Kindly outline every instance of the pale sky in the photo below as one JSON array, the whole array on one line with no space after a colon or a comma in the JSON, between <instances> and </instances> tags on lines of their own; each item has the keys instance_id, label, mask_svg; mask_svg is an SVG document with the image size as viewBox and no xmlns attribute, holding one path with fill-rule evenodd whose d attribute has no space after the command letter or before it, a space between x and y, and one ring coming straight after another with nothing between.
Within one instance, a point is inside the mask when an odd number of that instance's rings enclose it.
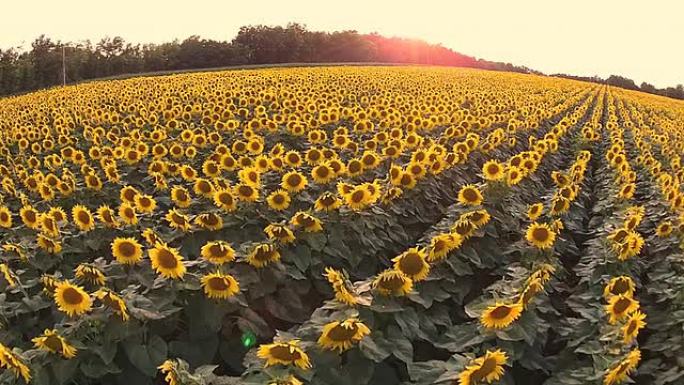
<instances>
[{"instance_id":1,"label":"pale sky","mask_svg":"<svg viewBox=\"0 0 684 385\"><path fill-rule=\"evenodd\" d=\"M105 36L121 36L129 42L156 43L185 38L194 34L213 39L231 40L241 25L256 24L283 25L291 21L303 23L311 30L329 31L351 29L364 33L377 32L384 35L423 39L475 57L527 66L548 73L561 72L580 75L600 75L620 74L633 79L639 84L645 80L659 87L684 83L684 2L676 0L576 0L570 1L538 0L471 0L467 1L427 0L414 1L390 0L287 1L281 0L165 0L117 0L113 1L73 0L9 0L2 3L4 17L0 25L0 48L21 45L27 47L40 34L67 41L90 40L96 41Z\"/></svg>"}]
</instances>

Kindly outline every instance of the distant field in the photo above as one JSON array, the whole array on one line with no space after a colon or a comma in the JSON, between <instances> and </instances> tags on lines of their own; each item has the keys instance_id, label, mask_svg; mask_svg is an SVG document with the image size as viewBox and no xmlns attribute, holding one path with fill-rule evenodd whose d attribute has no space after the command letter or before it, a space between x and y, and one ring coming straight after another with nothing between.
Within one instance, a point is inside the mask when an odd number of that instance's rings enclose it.
<instances>
[{"instance_id":1,"label":"distant field","mask_svg":"<svg viewBox=\"0 0 684 385\"><path fill-rule=\"evenodd\" d=\"M680 246L684 233L681 154L684 150L684 109L681 102L594 84L540 76L440 67L292 64L139 74L105 79L0 100L0 384L289 384L567 384L680 384L682 379L684 263Z\"/></svg>"}]
</instances>

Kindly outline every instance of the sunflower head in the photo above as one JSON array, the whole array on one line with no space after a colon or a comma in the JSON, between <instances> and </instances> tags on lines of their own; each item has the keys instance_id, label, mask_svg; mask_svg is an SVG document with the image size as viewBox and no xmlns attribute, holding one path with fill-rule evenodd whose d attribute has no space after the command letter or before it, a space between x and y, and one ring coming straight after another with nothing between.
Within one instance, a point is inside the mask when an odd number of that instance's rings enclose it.
<instances>
[{"instance_id":1,"label":"sunflower head","mask_svg":"<svg viewBox=\"0 0 684 385\"><path fill-rule=\"evenodd\" d=\"M545 250L552 248L553 244L555 243L556 235L555 231L547 224L542 224L534 222L528 226L526 233L526 238L529 243L533 246L540 249Z\"/></svg>"},{"instance_id":2,"label":"sunflower head","mask_svg":"<svg viewBox=\"0 0 684 385\"><path fill-rule=\"evenodd\" d=\"M370 333L370 329L362 322L355 318L350 318L343 321L334 321L324 325L321 335L318 340L318 345L325 350L335 350L341 353L349 349L356 343L357 343Z\"/></svg>"},{"instance_id":3,"label":"sunflower head","mask_svg":"<svg viewBox=\"0 0 684 385\"><path fill-rule=\"evenodd\" d=\"M64 281L57 284L54 291L54 298L55 302L58 306L59 310L64 312L71 317L81 315L91 310L92 302L90 296L81 287L72 284L66 281Z\"/></svg>"},{"instance_id":4,"label":"sunflower head","mask_svg":"<svg viewBox=\"0 0 684 385\"><path fill-rule=\"evenodd\" d=\"M231 262L235 259L235 252L229 243L222 241L210 241L204 245L201 249L200 253L203 258L212 263L217 264L221 264Z\"/></svg>"},{"instance_id":5,"label":"sunflower head","mask_svg":"<svg viewBox=\"0 0 684 385\"><path fill-rule=\"evenodd\" d=\"M461 204L468 205L481 205L484 199L482 194L478 187L474 185L466 185L459 190L458 196L458 200Z\"/></svg>"},{"instance_id":6,"label":"sunflower head","mask_svg":"<svg viewBox=\"0 0 684 385\"><path fill-rule=\"evenodd\" d=\"M518 302L514 303L510 303L496 302L495 304L490 306L484 311L480 317L480 322L485 328L499 329L506 328L519 318L522 312L523 308L522 304Z\"/></svg>"},{"instance_id":7,"label":"sunflower head","mask_svg":"<svg viewBox=\"0 0 684 385\"><path fill-rule=\"evenodd\" d=\"M275 342L271 344L265 344L260 346L257 352L257 356L262 359L266 360L265 367L276 365L295 366L302 369L307 370L311 367L311 364L308 356L303 349L299 348L299 340L289 340L291 341Z\"/></svg>"},{"instance_id":8,"label":"sunflower head","mask_svg":"<svg viewBox=\"0 0 684 385\"><path fill-rule=\"evenodd\" d=\"M487 382L486 383L490 384L501 379L504 373L504 369L503 366L507 364L508 357L506 353L498 349L494 351L487 350L484 355L473 360L469 363L459 375L459 385L473 385Z\"/></svg>"},{"instance_id":9,"label":"sunflower head","mask_svg":"<svg viewBox=\"0 0 684 385\"><path fill-rule=\"evenodd\" d=\"M413 287L413 282L411 278L405 275L402 271L395 269L389 269L380 273L373 281L373 288L377 290L381 294L387 296L404 296L412 291Z\"/></svg>"},{"instance_id":10,"label":"sunflower head","mask_svg":"<svg viewBox=\"0 0 684 385\"><path fill-rule=\"evenodd\" d=\"M233 296L239 292L239 283L233 276L216 271L218 272L207 274L201 278L201 284L207 297L214 299L226 299Z\"/></svg>"},{"instance_id":11,"label":"sunflower head","mask_svg":"<svg viewBox=\"0 0 684 385\"><path fill-rule=\"evenodd\" d=\"M157 273L166 278L177 279L182 279L186 271L186 267L183 263L183 258L178 250L160 242L158 242L153 248L149 250L149 255L151 262L152 268L156 270Z\"/></svg>"},{"instance_id":12,"label":"sunflower head","mask_svg":"<svg viewBox=\"0 0 684 385\"><path fill-rule=\"evenodd\" d=\"M271 263L278 262L281 257L280 253L274 245L265 243L258 245L254 247L250 254L248 255L247 262L251 265L257 268L261 268Z\"/></svg>"},{"instance_id":13,"label":"sunflower head","mask_svg":"<svg viewBox=\"0 0 684 385\"><path fill-rule=\"evenodd\" d=\"M482 172L484 179L490 181L497 181L502 180L505 176L505 170L504 165L494 160L489 160L483 165Z\"/></svg>"},{"instance_id":14,"label":"sunflower head","mask_svg":"<svg viewBox=\"0 0 684 385\"><path fill-rule=\"evenodd\" d=\"M426 254L425 249L411 248L393 259L395 269L402 272L406 276L410 278L414 283L425 279L429 273L430 267L426 260Z\"/></svg>"}]
</instances>

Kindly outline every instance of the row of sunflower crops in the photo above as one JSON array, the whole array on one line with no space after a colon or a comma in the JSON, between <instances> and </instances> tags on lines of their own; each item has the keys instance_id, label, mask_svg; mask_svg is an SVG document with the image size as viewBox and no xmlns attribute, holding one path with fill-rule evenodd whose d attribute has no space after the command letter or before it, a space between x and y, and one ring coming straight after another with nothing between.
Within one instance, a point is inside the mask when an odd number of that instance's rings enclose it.
<instances>
[{"instance_id":1,"label":"row of sunflower crops","mask_svg":"<svg viewBox=\"0 0 684 385\"><path fill-rule=\"evenodd\" d=\"M617 384L631 380L662 384L678 383L684 373L677 352L682 346L681 246L684 229L681 192L684 108L672 101L573 81L524 75L441 68L319 67L214 72L100 82L43 91L0 100L0 372L1 383L66 384L425 384Z\"/></svg>"}]
</instances>

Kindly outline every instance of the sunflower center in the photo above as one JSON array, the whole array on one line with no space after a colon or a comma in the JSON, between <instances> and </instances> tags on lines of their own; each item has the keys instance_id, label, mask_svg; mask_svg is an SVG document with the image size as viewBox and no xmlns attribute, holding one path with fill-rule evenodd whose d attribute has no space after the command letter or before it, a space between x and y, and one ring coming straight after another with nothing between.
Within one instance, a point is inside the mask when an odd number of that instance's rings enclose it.
<instances>
[{"instance_id":1,"label":"sunflower center","mask_svg":"<svg viewBox=\"0 0 684 385\"><path fill-rule=\"evenodd\" d=\"M488 166L487 170L490 175L495 175L499 173L499 169L498 165L492 164Z\"/></svg>"},{"instance_id":2,"label":"sunflower center","mask_svg":"<svg viewBox=\"0 0 684 385\"><path fill-rule=\"evenodd\" d=\"M212 290L219 291L224 291L228 289L230 287L225 278L221 277L211 277L213 278L209 279L207 284Z\"/></svg>"},{"instance_id":3,"label":"sunflower center","mask_svg":"<svg viewBox=\"0 0 684 385\"><path fill-rule=\"evenodd\" d=\"M351 162L348 167L350 172L355 173L360 171L361 167L360 163L358 162Z\"/></svg>"},{"instance_id":4,"label":"sunflower center","mask_svg":"<svg viewBox=\"0 0 684 385\"><path fill-rule=\"evenodd\" d=\"M30 210L29 210L25 212L25 216L28 221L31 222L35 222L36 220L36 214L34 211Z\"/></svg>"},{"instance_id":5,"label":"sunflower center","mask_svg":"<svg viewBox=\"0 0 684 385\"><path fill-rule=\"evenodd\" d=\"M621 298L615 303L614 307L614 311L619 314L620 314L624 312L628 309L631 304L631 300L628 298Z\"/></svg>"},{"instance_id":6,"label":"sunflower center","mask_svg":"<svg viewBox=\"0 0 684 385\"><path fill-rule=\"evenodd\" d=\"M75 305L82 303L84 299L82 294L74 288L70 287L67 287L63 292L63 297L64 301L68 303L68 304Z\"/></svg>"},{"instance_id":7,"label":"sunflower center","mask_svg":"<svg viewBox=\"0 0 684 385\"><path fill-rule=\"evenodd\" d=\"M631 320L626 330L626 333L629 335L633 334L633 333L637 327L637 322L633 320Z\"/></svg>"},{"instance_id":8,"label":"sunflower center","mask_svg":"<svg viewBox=\"0 0 684 385\"><path fill-rule=\"evenodd\" d=\"M464 235L469 233L472 229L472 225L468 222L464 222L457 224L455 229L458 234L460 235Z\"/></svg>"},{"instance_id":9,"label":"sunflower center","mask_svg":"<svg viewBox=\"0 0 684 385\"><path fill-rule=\"evenodd\" d=\"M81 223L85 224L89 224L90 222L90 215L84 211L80 211L78 214L78 218Z\"/></svg>"},{"instance_id":10,"label":"sunflower center","mask_svg":"<svg viewBox=\"0 0 684 385\"><path fill-rule=\"evenodd\" d=\"M159 265L166 269L175 269L178 265L178 261L175 255L170 251L165 249L161 249L158 254Z\"/></svg>"},{"instance_id":11,"label":"sunflower center","mask_svg":"<svg viewBox=\"0 0 684 385\"><path fill-rule=\"evenodd\" d=\"M288 185L295 187L299 185L301 182L302 181L301 177L297 174L292 174L288 179L287 184L288 182Z\"/></svg>"},{"instance_id":12,"label":"sunflower center","mask_svg":"<svg viewBox=\"0 0 684 385\"><path fill-rule=\"evenodd\" d=\"M326 167L318 167L316 171L317 176L323 178L324 178L328 177L329 173L329 169Z\"/></svg>"},{"instance_id":13,"label":"sunflower center","mask_svg":"<svg viewBox=\"0 0 684 385\"><path fill-rule=\"evenodd\" d=\"M225 193L220 194L219 197L219 201L224 205L229 205L233 203L233 198L231 194L223 192Z\"/></svg>"},{"instance_id":14,"label":"sunflower center","mask_svg":"<svg viewBox=\"0 0 684 385\"><path fill-rule=\"evenodd\" d=\"M533 230L532 235L535 240L539 242L544 242L548 240L549 238L549 233L547 229L543 228L537 228Z\"/></svg>"},{"instance_id":15,"label":"sunflower center","mask_svg":"<svg viewBox=\"0 0 684 385\"><path fill-rule=\"evenodd\" d=\"M285 201L285 199L283 195L282 194L278 194L273 197L273 202L276 204L283 204Z\"/></svg>"},{"instance_id":16,"label":"sunflower center","mask_svg":"<svg viewBox=\"0 0 684 385\"><path fill-rule=\"evenodd\" d=\"M219 244L214 244L209 247L209 251L212 256L212 257L217 258L223 257L225 254L224 250L226 250Z\"/></svg>"},{"instance_id":17,"label":"sunflower center","mask_svg":"<svg viewBox=\"0 0 684 385\"><path fill-rule=\"evenodd\" d=\"M218 220L217 216L209 214L209 215L204 216L202 219L203 223L210 226L218 225Z\"/></svg>"},{"instance_id":18,"label":"sunflower center","mask_svg":"<svg viewBox=\"0 0 684 385\"><path fill-rule=\"evenodd\" d=\"M492 358L486 358L478 369L471 374L471 377L475 382L480 381L485 378L490 374L496 369L496 360Z\"/></svg>"},{"instance_id":19,"label":"sunflower center","mask_svg":"<svg viewBox=\"0 0 684 385\"><path fill-rule=\"evenodd\" d=\"M259 247L256 251L255 255L255 259L262 261L269 261L272 255L272 250L268 247Z\"/></svg>"},{"instance_id":20,"label":"sunflower center","mask_svg":"<svg viewBox=\"0 0 684 385\"><path fill-rule=\"evenodd\" d=\"M627 293L630 287L630 286L628 281L624 279L618 279L614 284L611 291L612 294L617 295Z\"/></svg>"},{"instance_id":21,"label":"sunflower center","mask_svg":"<svg viewBox=\"0 0 684 385\"><path fill-rule=\"evenodd\" d=\"M130 242L123 242L119 244L119 249L120 253L126 257L131 257L135 254L136 250L135 246Z\"/></svg>"},{"instance_id":22,"label":"sunflower center","mask_svg":"<svg viewBox=\"0 0 684 385\"><path fill-rule=\"evenodd\" d=\"M359 203L363 201L365 194L363 190L358 190L353 193L352 192L351 198L352 202L357 203Z\"/></svg>"},{"instance_id":23,"label":"sunflower center","mask_svg":"<svg viewBox=\"0 0 684 385\"><path fill-rule=\"evenodd\" d=\"M5 222L9 220L9 215L5 212L0 212L0 221Z\"/></svg>"},{"instance_id":24,"label":"sunflower center","mask_svg":"<svg viewBox=\"0 0 684 385\"><path fill-rule=\"evenodd\" d=\"M358 326L355 324L349 325L351 326L346 327L341 324L339 324L333 328L328 332L327 337L334 341L348 341L352 339L356 334L358 330Z\"/></svg>"},{"instance_id":25,"label":"sunflower center","mask_svg":"<svg viewBox=\"0 0 684 385\"><path fill-rule=\"evenodd\" d=\"M271 355L275 358L284 361L295 361L301 358L301 355L297 349L291 349L289 345L276 345L270 349Z\"/></svg>"},{"instance_id":26,"label":"sunflower center","mask_svg":"<svg viewBox=\"0 0 684 385\"><path fill-rule=\"evenodd\" d=\"M60 339L55 335L48 335L44 341L44 345L46 346L53 351L60 352L61 352L62 348L62 344Z\"/></svg>"},{"instance_id":27,"label":"sunflower center","mask_svg":"<svg viewBox=\"0 0 684 385\"><path fill-rule=\"evenodd\" d=\"M396 274L388 277L386 277L382 280L381 280L380 284L383 288L388 290L395 291L399 289L403 286L404 282L404 280L402 276Z\"/></svg>"},{"instance_id":28,"label":"sunflower center","mask_svg":"<svg viewBox=\"0 0 684 385\"><path fill-rule=\"evenodd\" d=\"M411 276L415 275L421 272L423 268L423 260L419 254L414 252L409 252L402 257L399 264L400 268L404 274Z\"/></svg>"},{"instance_id":29,"label":"sunflower center","mask_svg":"<svg viewBox=\"0 0 684 385\"><path fill-rule=\"evenodd\" d=\"M242 185L244 186L240 186L238 192L239 190L240 195L247 197L251 196L253 191L253 189L249 186Z\"/></svg>"},{"instance_id":30,"label":"sunflower center","mask_svg":"<svg viewBox=\"0 0 684 385\"><path fill-rule=\"evenodd\" d=\"M479 198L479 196L475 190L473 189L468 188L463 191L463 195L467 202L474 202L478 200Z\"/></svg>"},{"instance_id":31,"label":"sunflower center","mask_svg":"<svg viewBox=\"0 0 684 385\"><path fill-rule=\"evenodd\" d=\"M496 307L490 314L491 317L497 319L503 319L507 317L511 312L512 309L509 306L503 305Z\"/></svg>"}]
</instances>

